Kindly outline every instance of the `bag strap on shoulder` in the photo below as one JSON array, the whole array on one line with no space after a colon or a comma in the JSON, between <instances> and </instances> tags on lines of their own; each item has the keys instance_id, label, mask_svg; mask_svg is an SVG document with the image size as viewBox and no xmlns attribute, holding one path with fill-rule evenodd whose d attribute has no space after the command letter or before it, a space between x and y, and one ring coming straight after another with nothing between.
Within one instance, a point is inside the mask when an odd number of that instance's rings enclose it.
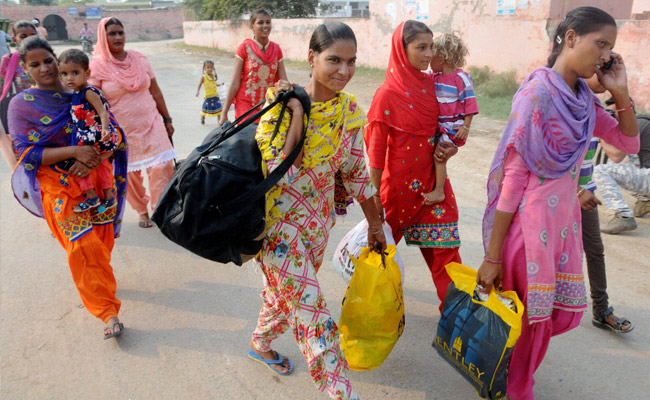
<instances>
[{"instance_id":1,"label":"bag strap on shoulder","mask_svg":"<svg viewBox=\"0 0 650 400\"><path fill-rule=\"evenodd\" d=\"M249 191L238 196L232 200L221 205L215 206L217 213L222 214L234 206L241 208L241 204L253 204L255 200L262 198L266 193L274 187L277 183L286 173L295 161L302 150L306 137L308 127L306 123L300 140L282 163L278 166L261 182L255 187ZM294 97L298 99L302 104L307 121L309 121L311 106L311 101L304 88L295 85L293 90L280 93L274 102L259 112L255 114L253 121L257 119L257 114L262 115L273 106L277 105L280 100L284 103L274 131L274 137L279 129L289 100Z\"/></svg>"}]
</instances>

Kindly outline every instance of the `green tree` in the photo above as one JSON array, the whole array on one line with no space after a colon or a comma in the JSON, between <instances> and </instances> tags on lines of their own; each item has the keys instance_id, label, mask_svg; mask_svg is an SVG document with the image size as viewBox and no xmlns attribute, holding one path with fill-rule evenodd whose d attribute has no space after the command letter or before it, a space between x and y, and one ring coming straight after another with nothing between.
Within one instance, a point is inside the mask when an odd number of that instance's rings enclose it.
<instances>
[{"instance_id":1,"label":"green tree","mask_svg":"<svg viewBox=\"0 0 650 400\"><path fill-rule=\"evenodd\" d=\"M56 0L25 0L27 4L31 5L35 5L35 6L39 5L44 6L50 6L55 4L56 2Z\"/></svg>"},{"instance_id":2,"label":"green tree","mask_svg":"<svg viewBox=\"0 0 650 400\"><path fill-rule=\"evenodd\" d=\"M307 17L315 15L318 4L318 0L269 0L262 2L258 0L186 0L184 3L186 7L194 12L197 19L204 20L222 20L239 18L242 15L248 13L257 8L265 8L275 18L298 18Z\"/></svg>"}]
</instances>

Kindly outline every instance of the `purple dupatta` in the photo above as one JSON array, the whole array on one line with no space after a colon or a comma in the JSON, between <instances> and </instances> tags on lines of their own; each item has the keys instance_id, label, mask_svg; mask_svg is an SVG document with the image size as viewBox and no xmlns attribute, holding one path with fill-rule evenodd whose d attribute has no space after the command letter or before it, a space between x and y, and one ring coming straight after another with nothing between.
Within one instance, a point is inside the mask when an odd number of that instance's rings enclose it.
<instances>
[{"instance_id":1,"label":"purple dupatta","mask_svg":"<svg viewBox=\"0 0 650 400\"><path fill-rule=\"evenodd\" d=\"M509 150L515 149L530 172L542 179L556 179L568 173L584 155L595 126L595 109L597 100L583 79L577 79L578 92L577 96L560 75L552 69L544 67L535 70L523 81L513 100L511 113L490 168L487 186L488 201L483 220L483 241L486 250L493 225L495 212L500 196L504 165Z\"/></svg>"},{"instance_id":2,"label":"purple dupatta","mask_svg":"<svg viewBox=\"0 0 650 400\"><path fill-rule=\"evenodd\" d=\"M68 146L69 135L73 134L74 126L71 119L70 108L72 93L36 89L30 88L16 95L11 101L9 107L9 130L17 151L20 155L20 160L14 170L12 177L12 187L15 196L19 203L37 217L44 217L40 186L36 177L38 170L41 166L42 154L45 147L61 147ZM116 198L118 202L115 219L113 220L115 237L119 235L125 203L126 189L126 170L128 154L125 134L122 134L122 141L118 146L113 159L113 165L116 189Z\"/></svg>"}]
</instances>

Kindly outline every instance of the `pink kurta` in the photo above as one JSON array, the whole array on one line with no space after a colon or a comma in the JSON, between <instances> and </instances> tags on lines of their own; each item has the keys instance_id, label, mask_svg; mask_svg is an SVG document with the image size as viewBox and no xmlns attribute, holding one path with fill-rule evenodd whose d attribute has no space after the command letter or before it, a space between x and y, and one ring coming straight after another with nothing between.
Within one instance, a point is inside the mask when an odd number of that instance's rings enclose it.
<instances>
[{"instance_id":1,"label":"pink kurta","mask_svg":"<svg viewBox=\"0 0 650 400\"><path fill-rule=\"evenodd\" d=\"M94 75L88 83L101 89L111 106L111 110L126 133L129 147L129 163L128 168L129 172L146 169L151 166L175 159L175 153L172 146L154 100L149 90L150 84L145 87L135 91L130 91L110 80L97 80ZM150 80L156 78L153 69L145 56L131 58L136 62L141 62Z\"/></svg>"},{"instance_id":2,"label":"pink kurta","mask_svg":"<svg viewBox=\"0 0 650 400\"><path fill-rule=\"evenodd\" d=\"M534 400L532 376L544 357L551 337L575 328L579 323L587 302L582 265L582 243L580 206L576 194L582 157L571 171L558 179L543 179L530 172L515 149L511 149L504 166L504 176L497 210L515 213L502 247L503 269L502 290L515 290L527 308L524 318L524 325L521 336L515 347L511 360L507 393L515 400ZM599 137L621 149L631 151L638 147L638 138L624 136L618 128L618 123L602 107L595 107L596 121L593 135ZM531 283L540 273L547 277L543 282L554 282L554 284Z\"/></svg>"}]
</instances>

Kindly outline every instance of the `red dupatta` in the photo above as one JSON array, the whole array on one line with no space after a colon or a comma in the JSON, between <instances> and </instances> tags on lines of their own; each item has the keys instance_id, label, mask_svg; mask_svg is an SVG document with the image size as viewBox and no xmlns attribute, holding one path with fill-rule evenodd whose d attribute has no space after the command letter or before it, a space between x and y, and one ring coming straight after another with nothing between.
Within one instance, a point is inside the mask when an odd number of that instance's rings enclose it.
<instances>
[{"instance_id":1,"label":"red dupatta","mask_svg":"<svg viewBox=\"0 0 650 400\"><path fill-rule=\"evenodd\" d=\"M256 41L252 39L245 39L244 42L246 44L250 47L254 54L266 64L270 64L275 62L280 50L280 46L275 42L269 41L267 46L266 51L263 52Z\"/></svg>"},{"instance_id":2,"label":"red dupatta","mask_svg":"<svg viewBox=\"0 0 650 400\"><path fill-rule=\"evenodd\" d=\"M392 128L410 133L415 135L434 136L438 125L438 105L432 76L415 68L410 63L403 42L404 22L396 28L393 34L389 64L386 74L385 82L378 88L373 98L371 107L368 113L369 125L376 121L384 123Z\"/></svg>"}]
</instances>

